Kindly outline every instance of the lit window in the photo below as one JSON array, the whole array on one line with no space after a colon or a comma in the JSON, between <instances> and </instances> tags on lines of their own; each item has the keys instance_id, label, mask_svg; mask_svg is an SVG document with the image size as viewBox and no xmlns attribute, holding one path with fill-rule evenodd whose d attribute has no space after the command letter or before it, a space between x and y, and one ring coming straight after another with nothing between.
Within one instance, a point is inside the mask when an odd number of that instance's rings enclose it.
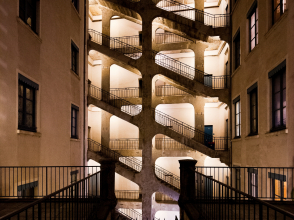
<instances>
[{"instance_id":1,"label":"lit window","mask_svg":"<svg viewBox=\"0 0 294 220\"><path fill-rule=\"evenodd\" d=\"M76 138L77 140L78 136L77 132L78 115L79 108L77 106L73 105L72 104L71 113L71 138Z\"/></svg>"},{"instance_id":2,"label":"lit window","mask_svg":"<svg viewBox=\"0 0 294 220\"><path fill-rule=\"evenodd\" d=\"M239 32L234 39L234 56L235 60L234 65L235 63L234 69L237 69L240 65L241 54L240 39L240 32Z\"/></svg>"},{"instance_id":3,"label":"lit window","mask_svg":"<svg viewBox=\"0 0 294 220\"><path fill-rule=\"evenodd\" d=\"M35 32L36 32L36 23L37 5L37 1L39 0L19 0L19 17L27 24L28 24L31 29Z\"/></svg>"},{"instance_id":4,"label":"lit window","mask_svg":"<svg viewBox=\"0 0 294 220\"><path fill-rule=\"evenodd\" d=\"M248 171L248 177L249 185L248 183L249 190L248 188L249 194L250 195L254 197L258 197L258 171L257 169L249 168Z\"/></svg>"},{"instance_id":5,"label":"lit window","mask_svg":"<svg viewBox=\"0 0 294 220\"><path fill-rule=\"evenodd\" d=\"M71 47L71 68L74 73L78 74L78 68L79 64L78 66L79 56L79 50L77 46L72 42Z\"/></svg>"},{"instance_id":6,"label":"lit window","mask_svg":"<svg viewBox=\"0 0 294 220\"><path fill-rule=\"evenodd\" d=\"M273 4L273 23L275 23L281 16L284 12L286 8L286 0L272 0Z\"/></svg>"},{"instance_id":7,"label":"lit window","mask_svg":"<svg viewBox=\"0 0 294 220\"><path fill-rule=\"evenodd\" d=\"M233 102L235 106L235 137L237 138L241 136L241 110L240 97L237 97Z\"/></svg>"},{"instance_id":8,"label":"lit window","mask_svg":"<svg viewBox=\"0 0 294 220\"><path fill-rule=\"evenodd\" d=\"M250 31L249 29L250 39L250 50L254 49L254 48L258 43L258 9L256 5L251 10L248 18L249 20L249 25Z\"/></svg>"},{"instance_id":9,"label":"lit window","mask_svg":"<svg viewBox=\"0 0 294 220\"><path fill-rule=\"evenodd\" d=\"M18 129L21 130L36 132L36 124L35 126L36 118L35 120L36 114L36 90L38 90L39 86L35 83L20 74L19 73L18 94Z\"/></svg>"}]
</instances>

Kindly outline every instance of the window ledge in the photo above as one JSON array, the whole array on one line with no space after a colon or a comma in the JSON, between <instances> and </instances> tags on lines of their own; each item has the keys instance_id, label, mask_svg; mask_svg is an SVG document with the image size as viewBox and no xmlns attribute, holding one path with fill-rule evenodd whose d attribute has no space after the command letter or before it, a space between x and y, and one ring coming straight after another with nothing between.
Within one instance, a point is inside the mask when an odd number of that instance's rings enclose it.
<instances>
[{"instance_id":1,"label":"window ledge","mask_svg":"<svg viewBox=\"0 0 294 220\"><path fill-rule=\"evenodd\" d=\"M277 136L283 134L288 134L288 129L281 129L283 130L274 131L270 131L266 133L265 134L266 137L275 136Z\"/></svg>"},{"instance_id":2,"label":"window ledge","mask_svg":"<svg viewBox=\"0 0 294 220\"><path fill-rule=\"evenodd\" d=\"M259 47L259 44L257 44L247 55L244 60L247 61L249 59L251 59L249 58L253 55L251 54L255 54Z\"/></svg>"},{"instance_id":3,"label":"window ledge","mask_svg":"<svg viewBox=\"0 0 294 220\"><path fill-rule=\"evenodd\" d=\"M240 138L242 137L236 137L232 139L231 138L231 142L235 142L243 140Z\"/></svg>"},{"instance_id":4,"label":"window ledge","mask_svg":"<svg viewBox=\"0 0 294 220\"><path fill-rule=\"evenodd\" d=\"M24 135L28 135L32 136L41 137L41 133L39 132L33 132L22 130L17 130L17 134Z\"/></svg>"},{"instance_id":5,"label":"window ledge","mask_svg":"<svg viewBox=\"0 0 294 220\"><path fill-rule=\"evenodd\" d=\"M75 7L73 3L74 2L70 2L72 7L76 13L79 19L80 21L81 19L80 14L79 13Z\"/></svg>"},{"instance_id":6,"label":"window ledge","mask_svg":"<svg viewBox=\"0 0 294 220\"><path fill-rule=\"evenodd\" d=\"M231 78L240 70L241 66L241 64L240 64L237 69L234 70L231 76Z\"/></svg>"},{"instance_id":7,"label":"window ledge","mask_svg":"<svg viewBox=\"0 0 294 220\"><path fill-rule=\"evenodd\" d=\"M264 35L266 39L270 36L272 32L274 32L281 22L286 18L288 14L288 10L286 10L283 14L279 19L279 20L274 23L270 28L266 34Z\"/></svg>"},{"instance_id":8,"label":"window ledge","mask_svg":"<svg viewBox=\"0 0 294 220\"><path fill-rule=\"evenodd\" d=\"M70 141L79 142L80 142L80 139L72 138L70 138Z\"/></svg>"},{"instance_id":9,"label":"window ledge","mask_svg":"<svg viewBox=\"0 0 294 220\"><path fill-rule=\"evenodd\" d=\"M41 43L42 43L42 39L38 36L40 35L38 35L29 27L30 26L26 24L23 20L18 17L16 17L17 22L23 26L27 29L28 29L31 34Z\"/></svg>"},{"instance_id":10,"label":"window ledge","mask_svg":"<svg viewBox=\"0 0 294 220\"><path fill-rule=\"evenodd\" d=\"M259 135L257 134L255 135L249 135L245 137L245 140L252 139L258 139L259 137Z\"/></svg>"},{"instance_id":11,"label":"window ledge","mask_svg":"<svg viewBox=\"0 0 294 220\"><path fill-rule=\"evenodd\" d=\"M70 68L70 72L79 80L80 80L80 76L71 69Z\"/></svg>"}]
</instances>

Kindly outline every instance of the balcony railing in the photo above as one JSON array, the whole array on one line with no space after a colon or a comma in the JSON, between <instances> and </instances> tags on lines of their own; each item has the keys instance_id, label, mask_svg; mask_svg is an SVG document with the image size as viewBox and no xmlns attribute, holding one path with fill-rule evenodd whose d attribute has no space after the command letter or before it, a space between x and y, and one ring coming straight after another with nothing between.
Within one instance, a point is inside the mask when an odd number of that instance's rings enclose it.
<instances>
[{"instance_id":1,"label":"balcony railing","mask_svg":"<svg viewBox=\"0 0 294 220\"><path fill-rule=\"evenodd\" d=\"M191 42L193 41L186 38L180 36L170 32L166 32L164 33L156 33L155 36L155 43L160 44L165 44L176 43L187 42Z\"/></svg>"},{"instance_id":2,"label":"balcony railing","mask_svg":"<svg viewBox=\"0 0 294 220\"><path fill-rule=\"evenodd\" d=\"M139 98L140 96L139 91L139 87L128 87L126 88L112 88L110 89L110 93L112 93L112 94L121 98Z\"/></svg>"},{"instance_id":3,"label":"balcony railing","mask_svg":"<svg viewBox=\"0 0 294 220\"><path fill-rule=\"evenodd\" d=\"M214 89L224 89L229 87L229 81L230 77L228 75L220 76L213 76L204 72L179 61L170 57L166 55L153 50L153 58L155 63L174 72L192 80L194 80ZM112 38L97 31L89 29L89 33L92 41L102 45L102 41L104 42L103 45L107 46L111 49L121 53L133 59L137 59L141 57L142 53L141 49L128 44L114 38Z\"/></svg>"},{"instance_id":4,"label":"balcony railing","mask_svg":"<svg viewBox=\"0 0 294 220\"><path fill-rule=\"evenodd\" d=\"M155 195L155 201L160 202L175 202L175 200L174 200L170 197L165 194L158 192L156 192Z\"/></svg>"},{"instance_id":5,"label":"balcony railing","mask_svg":"<svg viewBox=\"0 0 294 220\"><path fill-rule=\"evenodd\" d=\"M33 202L26 206L18 210L4 216L0 217L0 220L23 219L23 220L32 219L94 219L94 216L98 216L96 211L99 205L100 199L100 190L99 186L100 180L100 172L93 174L74 183L60 189L59 190Z\"/></svg>"},{"instance_id":6,"label":"balcony railing","mask_svg":"<svg viewBox=\"0 0 294 220\"><path fill-rule=\"evenodd\" d=\"M190 94L186 92L171 85L163 85L161 86L156 86L155 91L156 96L185 96L190 95Z\"/></svg>"},{"instance_id":7,"label":"balcony railing","mask_svg":"<svg viewBox=\"0 0 294 220\"><path fill-rule=\"evenodd\" d=\"M125 139L110 139L110 149L113 150L138 150L139 148L139 138L127 138Z\"/></svg>"},{"instance_id":8,"label":"balcony railing","mask_svg":"<svg viewBox=\"0 0 294 220\"><path fill-rule=\"evenodd\" d=\"M137 200L141 197L140 196L139 190L115 190L115 194L117 199L135 200Z\"/></svg>"},{"instance_id":9,"label":"balcony railing","mask_svg":"<svg viewBox=\"0 0 294 220\"><path fill-rule=\"evenodd\" d=\"M0 169L0 198L41 198L59 190L71 184L76 181L80 180L84 178L90 174L98 172L101 168L98 166L26 166L18 167L14 166L10 166L4 167L3 165Z\"/></svg>"},{"instance_id":10,"label":"balcony railing","mask_svg":"<svg viewBox=\"0 0 294 220\"><path fill-rule=\"evenodd\" d=\"M167 11L172 12L178 15L194 21L197 21L203 23L208 26L212 26L214 28L221 27L225 27L229 26L230 22L230 14L211 14L194 8L176 1L174 0L153 0L157 5L156 4L157 7Z\"/></svg>"},{"instance_id":11,"label":"balcony railing","mask_svg":"<svg viewBox=\"0 0 294 220\"><path fill-rule=\"evenodd\" d=\"M233 220L242 219L246 220L249 219L257 219L261 220L266 219L273 219L277 220L284 219L294 219L294 214L290 213L268 203L254 197L241 191L231 187L225 184L210 177L204 175L196 171L195 175L196 181L196 199L194 203L202 216L206 219L214 219L225 220L229 219Z\"/></svg>"},{"instance_id":12,"label":"balcony railing","mask_svg":"<svg viewBox=\"0 0 294 220\"><path fill-rule=\"evenodd\" d=\"M248 194L253 195L257 198L264 200L281 201L292 201L293 199L292 189L294 188L294 167L196 167L196 171L197 171L207 176L212 176L212 178Z\"/></svg>"},{"instance_id":13,"label":"balcony railing","mask_svg":"<svg viewBox=\"0 0 294 220\"><path fill-rule=\"evenodd\" d=\"M159 150L190 150L194 150L186 146L185 145L178 142L173 139L169 138L155 138L155 148Z\"/></svg>"}]
</instances>

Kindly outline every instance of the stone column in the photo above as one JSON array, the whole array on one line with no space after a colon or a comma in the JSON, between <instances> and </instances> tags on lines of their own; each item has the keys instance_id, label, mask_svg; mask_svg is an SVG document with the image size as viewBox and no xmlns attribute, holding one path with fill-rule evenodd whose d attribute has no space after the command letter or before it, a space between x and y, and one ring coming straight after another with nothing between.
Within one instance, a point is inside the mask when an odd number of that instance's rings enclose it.
<instances>
[{"instance_id":1,"label":"stone column","mask_svg":"<svg viewBox=\"0 0 294 220\"><path fill-rule=\"evenodd\" d=\"M109 148L110 138L110 117L113 115L103 110L101 112L101 144L104 146Z\"/></svg>"},{"instance_id":2,"label":"stone column","mask_svg":"<svg viewBox=\"0 0 294 220\"><path fill-rule=\"evenodd\" d=\"M112 12L106 9L103 9L102 12L102 34L103 34L110 37L110 25L111 17L113 16ZM108 46L110 45L110 42L108 38L103 37L102 42L103 45Z\"/></svg>"}]
</instances>

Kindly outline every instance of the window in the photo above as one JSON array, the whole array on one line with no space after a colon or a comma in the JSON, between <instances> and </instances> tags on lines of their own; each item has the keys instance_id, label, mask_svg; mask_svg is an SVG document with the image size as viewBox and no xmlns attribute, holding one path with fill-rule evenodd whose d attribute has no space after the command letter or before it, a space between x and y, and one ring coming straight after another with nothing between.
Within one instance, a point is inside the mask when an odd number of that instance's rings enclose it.
<instances>
[{"instance_id":1,"label":"window","mask_svg":"<svg viewBox=\"0 0 294 220\"><path fill-rule=\"evenodd\" d=\"M249 9L249 14L247 16L249 20L249 24L250 46L250 52L258 43L258 10L256 2L255 2L250 10Z\"/></svg>"},{"instance_id":2,"label":"window","mask_svg":"<svg viewBox=\"0 0 294 220\"><path fill-rule=\"evenodd\" d=\"M23 76L23 75L19 74L18 93L18 129L21 130L36 132L36 124L35 126L36 121L35 116L36 118L36 90L38 90L39 86L35 83Z\"/></svg>"},{"instance_id":3,"label":"window","mask_svg":"<svg viewBox=\"0 0 294 220\"><path fill-rule=\"evenodd\" d=\"M35 190L38 185L38 181L34 181L34 182L27 183L22 185L17 186L17 194L19 198L34 198Z\"/></svg>"},{"instance_id":4,"label":"window","mask_svg":"<svg viewBox=\"0 0 294 220\"><path fill-rule=\"evenodd\" d=\"M76 138L76 139L78 138L77 131L78 115L79 108L77 106L73 105L72 104L71 113L71 138Z\"/></svg>"},{"instance_id":5,"label":"window","mask_svg":"<svg viewBox=\"0 0 294 220\"><path fill-rule=\"evenodd\" d=\"M240 43L240 32L238 32L234 39L234 51L235 63L234 63L235 65L235 69L237 69L240 65L241 52Z\"/></svg>"},{"instance_id":6,"label":"window","mask_svg":"<svg viewBox=\"0 0 294 220\"><path fill-rule=\"evenodd\" d=\"M19 17L27 24L28 24L33 31L36 32L36 17L37 11L37 1L39 0L19 0Z\"/></svg>"},{"instance_id":7,"label":"window","mask_svg":"<svg viewBox=\"0 0 294 220\"><path fill-rule=\"evenodd\" d=\"M78 8L79 4L79 0L71 0L73 4L77 11L78 11L79 7Z\"/></svg>"},{"instance_id":8,"label":"window","mask_svg":"<svg viewBox=\"0 0 294 220\"><path fill-rule=\"evenodd\" d=\"M272 18L273 16L273 23L272 21L273 25L277 20L278 22L278 20L284 12L286 8L286 0L272 0L273 6L272 4L273 9L273 13Z\"/></svg>"},{"instance_id":9,"label":"window","mask_svg":"<svg viewBox=\"0 0 294 220\"><path fill-rule=\"evenodd\" d=\"M78 74L78 68L79 64L78 66L79 56L79 50L77 46L72 42L71 47L71 68L74 73Z\"/></svg>"},{"instance_id":10,"label":"window","mask_svg":"<svg viewBox=\"0 0 294 220\"><path fill-rule=\"evenodd\" d=\"M286 176L284 175L274 173L270 173L269 171L268 176L272 181L271 185L272 199L277 201L281 201L285 198L287 197L287 191Z\"/></svg>"},{"instance_id":11,"label":"window","mask_svg":"<svg viewBox=\"0 0 294 220\"><path fill-rule=\"evenodd\" d=\"M237 138L241 136L241 110L240 97L237 97L233 102L235 106L235 137Z\"/></svg>"},{"instance_id":12,"label":"window","mask_svg":"<svg viewBox=\"0 0 294 220\"><path fill-rule=\"evenodd\" d=\"M286 127L286 59L269 73L269 78L272 78L272 130L278 130L285 129Z\"/></svg>"},{"instance_id":13,"label":"window","mask_svg":"<svg viewBox=\"0 0 294 220\"><path fill-rule=\"evenodd\" d=\"M247 92L249 95L249 101L250 125L250 131L249 135L256 135L258 132L258 104L257 87L257 83L254 83L247 91Z\"/></svg>"},{"instance_id":14,"label":"window","mask_svg":"<svg viewBox=\"0 0 294 220\"><path fill-rule=\"evenodd\" d=\"M248 188L249 195L256 197L258 197L258 171L257 169L249 168L248 171L248 178L249 184L248 183L249 190Z\"/></svg>"}]
</instances>

